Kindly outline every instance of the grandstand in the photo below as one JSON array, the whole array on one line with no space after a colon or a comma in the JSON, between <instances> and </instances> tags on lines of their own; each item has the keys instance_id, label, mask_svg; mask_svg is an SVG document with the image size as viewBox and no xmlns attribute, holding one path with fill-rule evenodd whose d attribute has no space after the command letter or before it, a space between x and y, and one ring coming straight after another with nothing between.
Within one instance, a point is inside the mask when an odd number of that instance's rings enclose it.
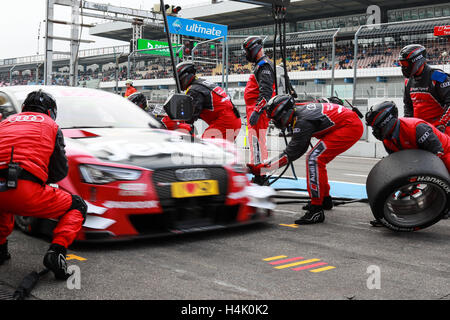
<instances>
[{"instance_id":1,"label":"grandstand","mask_svg":"<svg viewBox=\"0 0 450 320\"><path fill-rule=\"evenodd\" d=\"M450 2L428 0L425 6L423 1L411 0L379 0L375 1L345 0L339 2L328 0L291 0L287 16L287 44L288 48L287 67L296 92L317 95L328 95L335 93L344 98L353 99L364 109L372 98L401 98L403 93L403 81L397 59L399 50L405 45L411 43L420 43L427 47L430 63L449 71L449 37L437 37L433 35L433 27L443 25L450 25ZM265 51L271 58L273 42L273 22L269 8L240 2L212 0L212 3L184 8L179 13L180 17L227 25L229 29L226 43L219 41L202 45L201 39L179 38L180 42L195 41L200 44L194 49L195 56L184 55L198 62L199 74L223 85L228 89L237 105L243 105L243 89L253 66L243 58L240 44L247 35L261 35L265 37ZM79 85L121 91L128 76L135 80L135 86L146 94L155 103L174 89L170 60L166 57L141 54L130 56L130 44L108 48L81 50L79 54ZM33 84L43 80L42 56L18 57L0 60L0 86L23 84ZM90 35L129 42L132 36L132 24L121 22L100 22L90 29ZM55 55L53 84L68 84L68 57ZM381 10L381 24L375 28L366 25L370 17L366 12L368 5L378 5ZM150 39L164 39L163 29L147 27L143 31L143 37Z\"/></svg>"}]
</instances>

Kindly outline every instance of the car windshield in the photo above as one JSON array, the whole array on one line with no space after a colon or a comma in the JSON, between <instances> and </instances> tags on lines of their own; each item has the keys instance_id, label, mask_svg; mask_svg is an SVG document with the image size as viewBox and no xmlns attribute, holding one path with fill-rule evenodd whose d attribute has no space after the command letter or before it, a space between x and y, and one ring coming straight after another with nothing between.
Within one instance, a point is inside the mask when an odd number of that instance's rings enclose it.
<instances>
[{"instance_id":1,"label":"car windshield","mask_svg":"<svg viewBox=\"0 0 450 320\"><path fill-rule=\"evenodd\" d=\"M62 129L69 128L147 128L150 126L160 128L159 122L150 115L128 100L119 95L99 90L75 88L59 88L57 91L51 88L42 90L49 92L57 101L57 117L56 121ZM16 93L16 97L21 106L28 92Z\"/></svg>"}]
</instances>

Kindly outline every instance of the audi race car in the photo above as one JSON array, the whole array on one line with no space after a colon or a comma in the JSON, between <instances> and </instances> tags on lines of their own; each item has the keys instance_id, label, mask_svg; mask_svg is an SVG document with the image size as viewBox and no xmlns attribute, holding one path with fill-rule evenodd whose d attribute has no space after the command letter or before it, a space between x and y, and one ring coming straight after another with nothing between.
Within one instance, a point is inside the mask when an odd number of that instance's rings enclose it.
<instances>
[{"instance_id":1,"label":"audi race car","mask_svg":"<svg viewBox=\"0 0 450 320\"><path fill-rule=\"evenodd\" d=\"M86 88L54 86L15 86L0 89L0 120L7 121L9 115L20 112L22 102L30 91L42 89L55 97L58 109L57 122L65 136L66 152L69 163L69 175L55 186L82 197L88 205L88 216L76 240L83 241L100 241L155 236L216 229L265 221L270 217L274 204L270 199L272 188L257 186L249 183L246 168L239 164L234 145L221 139L203 140L178 132L161 129L158 121L125 98L109 92ZM16 225L27 233L51 233L54 221L16 216Z\"/></svg>"}]
</instances>

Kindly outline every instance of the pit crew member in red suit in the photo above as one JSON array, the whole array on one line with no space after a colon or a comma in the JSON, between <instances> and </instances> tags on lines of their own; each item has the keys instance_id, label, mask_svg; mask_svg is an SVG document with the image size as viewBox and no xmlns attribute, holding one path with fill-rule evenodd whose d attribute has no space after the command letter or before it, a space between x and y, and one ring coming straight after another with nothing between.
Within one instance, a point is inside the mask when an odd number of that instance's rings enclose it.
<instances>
[{"instance_id":1,"label":"pit crew member in red suit","mask_svg":"<svg viewBox=\"0 0 450 320\"><path fill-rule=\"evenodd\" d=\"M443 161L448 171L450 171L450 137L440 131L432 125L421 119L415 118L398 118L398 110L394 102L390 101L386 101L371 107L365 116L366 124L372 127L372 132L375 138L383 142L384 147L389 154L406 149L422 149L433 153ZM376 220L370 222L374 226L383 226Z\"/></svg>"},{"instance_id":2,"label":"pit crew member in red suit","mask_svg":"<svg viewBox=\"0 0 450 320\"><path fill-rule=\"evenodd\" d=\"M193 132L192 127L193 123L199 119L201 119L207 123L209 127L203 133L202 138L220 138L233 142L238 135L241 127L240 115L227 93L219 86L196 76L196 67L192 62L188 61L177 64L176 68L182 90L186 90L186 94L193 98L194 114L192 120L185 122L179 122L171 120L168 116L164 117L162 121L168 130L183 129Z\"/></svg>"},{"instance_id":3,"label":"pit crew member in red suit","mask_svg":"<svg viewBox=\"0 0 450 320\"><path fill-rule=\"evenodd\" d=\"M361 137L363 133L363 125L357 114L344 106L332 103L295 103L293 97L289 95L279 95L272 98L267 105L267 114L273 121L277 128L282 129L292 126L293 135L287 147L282 153L268 161L256 165L250 164L248 166L254 175L258 175L265 172L269 172L284 166L296 160L306 153L312 137L319 139L315 146L306 155L307 178L307 189L311 199L310 203L306 208L306 214L294 222L298 224L310 224L319 223L325 220L324 210L330 210L333 206L327 174L326 165L337 156L352 147Z\"/></svg>"},{"instance_id":4,"label":"pit crew member in red suit","mask_svg":"<svg viewBox=\"0 0 450 320\"><path fill-rule=\"evenodd\" d=\"M449 135L450 131L450 77L444 71L430 67L427 63L426 56L426 49L422 46L417 44L413 44L405 47L400 51L399 60L402 72L405 77L404 106L404 116L422 119L435 126L441 131Z\"/></svg>"},{"instance_id":5,"label":"pit crew member in red suit","mask_svg":"<svg viewBox=\"0 0 450 320\"><path fill-rule=\"evenodd\" d=\"M246 108L248 131L248 138L250 146L250 162L254 164L260 163L267 159L268 155L266 138L269 121L265 110L265 106L270 99L276 94L275 88L276 82L273 62L264 54L264 50L262 44L262 39L257 36L250 36L244 40L242 45L247 61L254 63L254 69L246 85L244 93L244 97Z\"/></svg>"},{"instance_id":6,"label":"pit crew member in red suit","mask_svg":"<svg viewBox=\"0 0 450 320\"><path fill-rule=\"evenodd\" d=\"M51 219L59 219L54 231L52 242L44 257L43 264L54 273L56 279L66 279L70 276L67 272L66 255L66 249L74 240L82 225L86 215L87 206L80 196L70 194L60 189L52 187L46 184L55 183L65 178L68 172L68 163L65 153L65 145L62 133L55 121L57 113L57 107L55 99L49 94L41 90L29 93L23 104L21 113L10 116L0 123L0 264L11 258L7 246L7 238L14 228L14 215Z\"/></svg>"}]
</instances>

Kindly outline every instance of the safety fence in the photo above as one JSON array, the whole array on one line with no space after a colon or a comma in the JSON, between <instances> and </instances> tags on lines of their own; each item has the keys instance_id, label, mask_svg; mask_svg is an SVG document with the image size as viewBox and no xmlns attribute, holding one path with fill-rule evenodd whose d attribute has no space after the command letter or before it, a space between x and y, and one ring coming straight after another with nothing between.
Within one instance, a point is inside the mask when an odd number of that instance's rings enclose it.
<instances>
[{"instance_id":1,"label":"safety fence","mask_svg":"<svg viewBox=\"0 0 450 320\"><path fill-rule=\"evenodd\" d=\"M317 95L324 96L335 95L364 103L368 98L401 97L403 93L403 84L397 59L400 49L407 44L416 43L424 45L427 49L429 63L449 71L449 37L436 37L433 28L450 24L450 16L441 18L372 25L364 25L350 32L347 28L288 33L286 37L287 53L286 62L291 81L298 94ZM134 80L158 79L157 85L150 85L142 89L148 92L157 91L159 97L165 89L167 97L169 89L173 89L172 67L169 55L160 55L131 51L128 45L98 49L81 50L79 54L79 74L78 85L98 87L100 82L114 82L118 88L118 82L130 78ZM228 35L225 42L223 38L210 40L178 37L174 42L182 47L176 47L176 62L190 60L198 66L198 75L203 76L213 76L216 82L223 85L238 104L242 101L245 83L254 66L246 60L242 50L242 41L251 34ZM0 60L0 85L39 83L43 78L43 56L32 56ZM55 57L53 76L53 84L68 84L69 57L61 55ZM273 31L263 36L265 53L273 59ZM281 65L281 56L277 50L277 65ZM387 78L392 76L396 77L395 82ZM231 83L230 76L234 76Z\"/></svg>"}]
</instances>

